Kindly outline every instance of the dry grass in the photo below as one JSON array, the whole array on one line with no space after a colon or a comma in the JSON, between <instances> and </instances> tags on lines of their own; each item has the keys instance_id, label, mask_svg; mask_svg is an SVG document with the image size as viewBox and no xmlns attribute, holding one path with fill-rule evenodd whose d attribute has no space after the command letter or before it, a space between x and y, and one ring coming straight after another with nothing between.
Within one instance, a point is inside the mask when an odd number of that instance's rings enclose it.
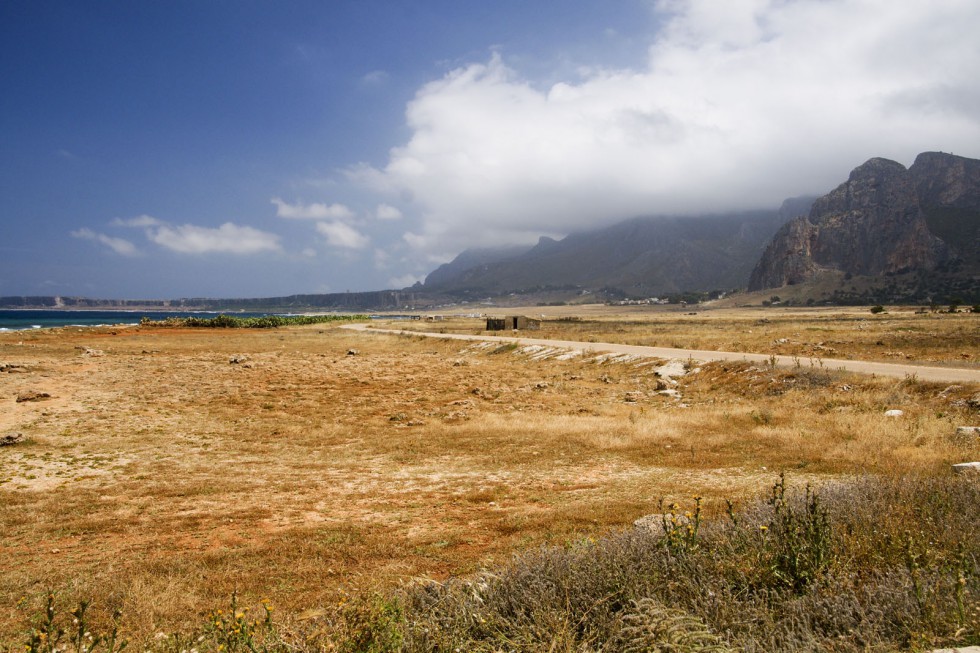
<instances>
[{"instance_id":1,"label":"dry grass","mask_svg":"<svg viewBox=\"0 0 980 653\"><path fill-rule=\"evenodd\" d=\"M708 513L723 512L725 497L744 498L770 485L780 470L790 470L798 482L871 472L945 474L950 463L980 458L980 444L953 440L954 426L976 422L975 386L953 388L841 375L810 368L775 370L739 364L710 363L670 384L657 376L650 362L603 363L591 358L533 360L530 354L420 338L359 334L314 325L267 332L146 329L64 330L0 335L0 361L25 365L27 372L0 373L0 433L23 432L26 442L0 449L0 642L16 639L25 622L17 600L55 590L66 604L87 597L107 613L120 607L131 636L140 641L156 632L190 628L237 590L246 602L268 597L292 620L408 579L467 573L541 543L561 544L626 526L641 515L657 511L659 500L704 495ZM929 317L936 351L953 351L965 323L956 316ZM620 327L631 338L643 327L602 318L593 332L602 341ZM860 322L817 314L816 319L840 339ZM723 319L712 317L702 331L683 335L705 347L708 331L722 331ZM15 403L15 396L30 389L52 395L45 401ZM588 324L560 323L572 330L541 335L580 338ZM906 411L898 420L882 416L889 407ZM679 399L660 392L678 389ZM682 332L687 323L671 318Z\"/></svg>"},{"instance_id":2,"label":"dry grass","mask_svg":"<svg viewBox=\"0 0 980 653\"><path fill-rule=\"evenodd\" d=\"M489 315L526 315L542 319L541 330L521 332L530 337L694 349L798 356L802 359L838 358L887 362L917 361L971 367L980 366L980 351L977 347L980 313L923 313L917 308L890 307L886 313L874 315L867 308L847 307L819 308L718 308L663 306L633 307L570 306L487 309ZM485 320L449 315L437 322L397 322L398 328L484 334Z\"/></svg>"}]
</instances>

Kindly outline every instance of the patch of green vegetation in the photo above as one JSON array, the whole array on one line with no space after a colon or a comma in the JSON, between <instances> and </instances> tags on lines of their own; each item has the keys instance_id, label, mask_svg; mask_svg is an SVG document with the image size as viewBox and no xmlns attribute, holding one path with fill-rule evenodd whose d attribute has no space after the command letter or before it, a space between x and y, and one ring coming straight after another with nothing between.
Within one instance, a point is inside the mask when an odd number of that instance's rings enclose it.
<instances>
[{"instance_id":1,"label":"patch of green vegetation","mask_svg":"<svg viewBox=\"0 0 980 653\"><path fill-rule=\"evenodd\" d=\"M308 325L335 322L363 321L369 318L365 315L315 315L285 316L273 315L257 317L237 317L222 314L212 318L182 317L169 317L163 320L153 320L147 317L143 317L140 322L140 326L149 327L179 327L202 328L277 328L289 326Z\"/></svg>"}]
</instances>

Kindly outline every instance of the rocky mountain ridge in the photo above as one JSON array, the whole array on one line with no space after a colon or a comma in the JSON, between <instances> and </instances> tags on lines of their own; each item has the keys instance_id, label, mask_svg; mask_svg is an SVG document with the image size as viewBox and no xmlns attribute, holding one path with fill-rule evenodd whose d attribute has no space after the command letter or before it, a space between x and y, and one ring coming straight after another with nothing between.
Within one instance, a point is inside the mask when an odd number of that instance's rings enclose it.
<instances>
[{"instance_id":1,"label":"rocky mountain ridge","mask_svg":"<svg viewBox=\"0 0 980 653\"><path fill-rule=\"evenodd\" d=\"M943 292L943 286L951 284L950 274L962 283L953 283L960 290L972 295L970 275L980 271L980 161L938 152L919 154L911 168L884 158L873 158L853 170L847 181L815 201L807 214L796 217L783 225L766 248L750 277L748 290L759 290L806 283L828 273L843 273L848 276L877 277L916 274L917 292L908 287L905 294L911 299L923 299L917 295Z\"/></svg>"}]
</instances>

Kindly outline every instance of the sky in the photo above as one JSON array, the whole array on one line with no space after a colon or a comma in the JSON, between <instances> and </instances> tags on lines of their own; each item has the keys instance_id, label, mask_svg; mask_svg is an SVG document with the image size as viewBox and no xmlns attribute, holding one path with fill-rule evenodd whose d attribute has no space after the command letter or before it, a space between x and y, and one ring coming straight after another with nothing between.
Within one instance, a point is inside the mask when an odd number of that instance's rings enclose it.
<instances>
[{"instance_id":1,"label":"sky","mask_svg":"<svg viewBox=\"0 0 980 653\"><path fill-rule=\"evenodd\" d=\"M980 2L973 0L199 0L4 0L0 5L0 294L142 299L197 297L261 297L408 287L466 248L535 242L646 215L690 215L778 207L784 198L828 192L865 160L881 155L909 166L920 151L943 151L980 159Z\"/></svg>"}]
</instances>

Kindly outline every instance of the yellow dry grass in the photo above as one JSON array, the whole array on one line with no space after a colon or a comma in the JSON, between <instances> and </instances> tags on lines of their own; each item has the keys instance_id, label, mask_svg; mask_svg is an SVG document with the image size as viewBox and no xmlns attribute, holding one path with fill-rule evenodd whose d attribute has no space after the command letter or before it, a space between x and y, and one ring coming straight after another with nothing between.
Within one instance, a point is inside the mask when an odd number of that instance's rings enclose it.
<instances>
[{"instance_id":1,"label":"yellow dry grass","mask_svg":"<svg viewBox=\"0 0 980 653\"><path fill-rule=\"evenodd\" d=\"M804 359L835 358L888 362L918 361L977 368L980 364L980 314L929 312L913 307L889 307L887 312L875 315L866 307L784 308L780 307L728 308L660 306L609 307L598 305L553 307L480 308L490 316L523 315L543 320L539 330L520 332L528 337L709 350L798 356ZM448 314L437 321L397 322L398 328L420 331L430 330L466 333L485 333L485 320Z\"/></svg>"},{"instance_id":2,"label":"yellow dry grass","mask_svg":"<svg viewBox=\"0 0 980 653\"><path fill-rule=\"evenodd\" d=\"M560 543L622 527L656 509L660 498L689 502L693 493L705 496L709 512L723 510L723 498L743 499L769 485L785 469L794 483L862 473L948 473L949 463L980 457L978 442L955 440L955 426L977 422L977 386L956 387L851 376L811 367L778 371L739 363L708 363L672 380L659 377L652 361L610 362L588 356L538 359L524 351L415 337L365 334L318 326L274 330L65 329L0 335L0 361L24 366L15 373L0 373L0 434L21 432L27 441L0 450L0 642L15 639L25 616L14 606L20 598L56 589L66 602L87 597L106 609L121 608L134 638L192 626L237 590L246 602L268 597L291 619L335 605L340 599L409 580L463 573L542 542ZM590 324L566 323L547 336L608 338L611 332L638 339L636 321L603 317ZM937 341L920 351L948 351L969 323L945 315L929 323ZM858 322L817 312L814 319L842 340ZM673 338L708 339L677 316ZM29 391L49 393L48 400L17 402L15 397ZM723 318L712 317L701 330L722 333ZM729 340L748 325L732 314ZM770 312L766 338L784 331ZM905 411L901 419L883 416L892 407Z\"/></svg>"}]
</instances>

